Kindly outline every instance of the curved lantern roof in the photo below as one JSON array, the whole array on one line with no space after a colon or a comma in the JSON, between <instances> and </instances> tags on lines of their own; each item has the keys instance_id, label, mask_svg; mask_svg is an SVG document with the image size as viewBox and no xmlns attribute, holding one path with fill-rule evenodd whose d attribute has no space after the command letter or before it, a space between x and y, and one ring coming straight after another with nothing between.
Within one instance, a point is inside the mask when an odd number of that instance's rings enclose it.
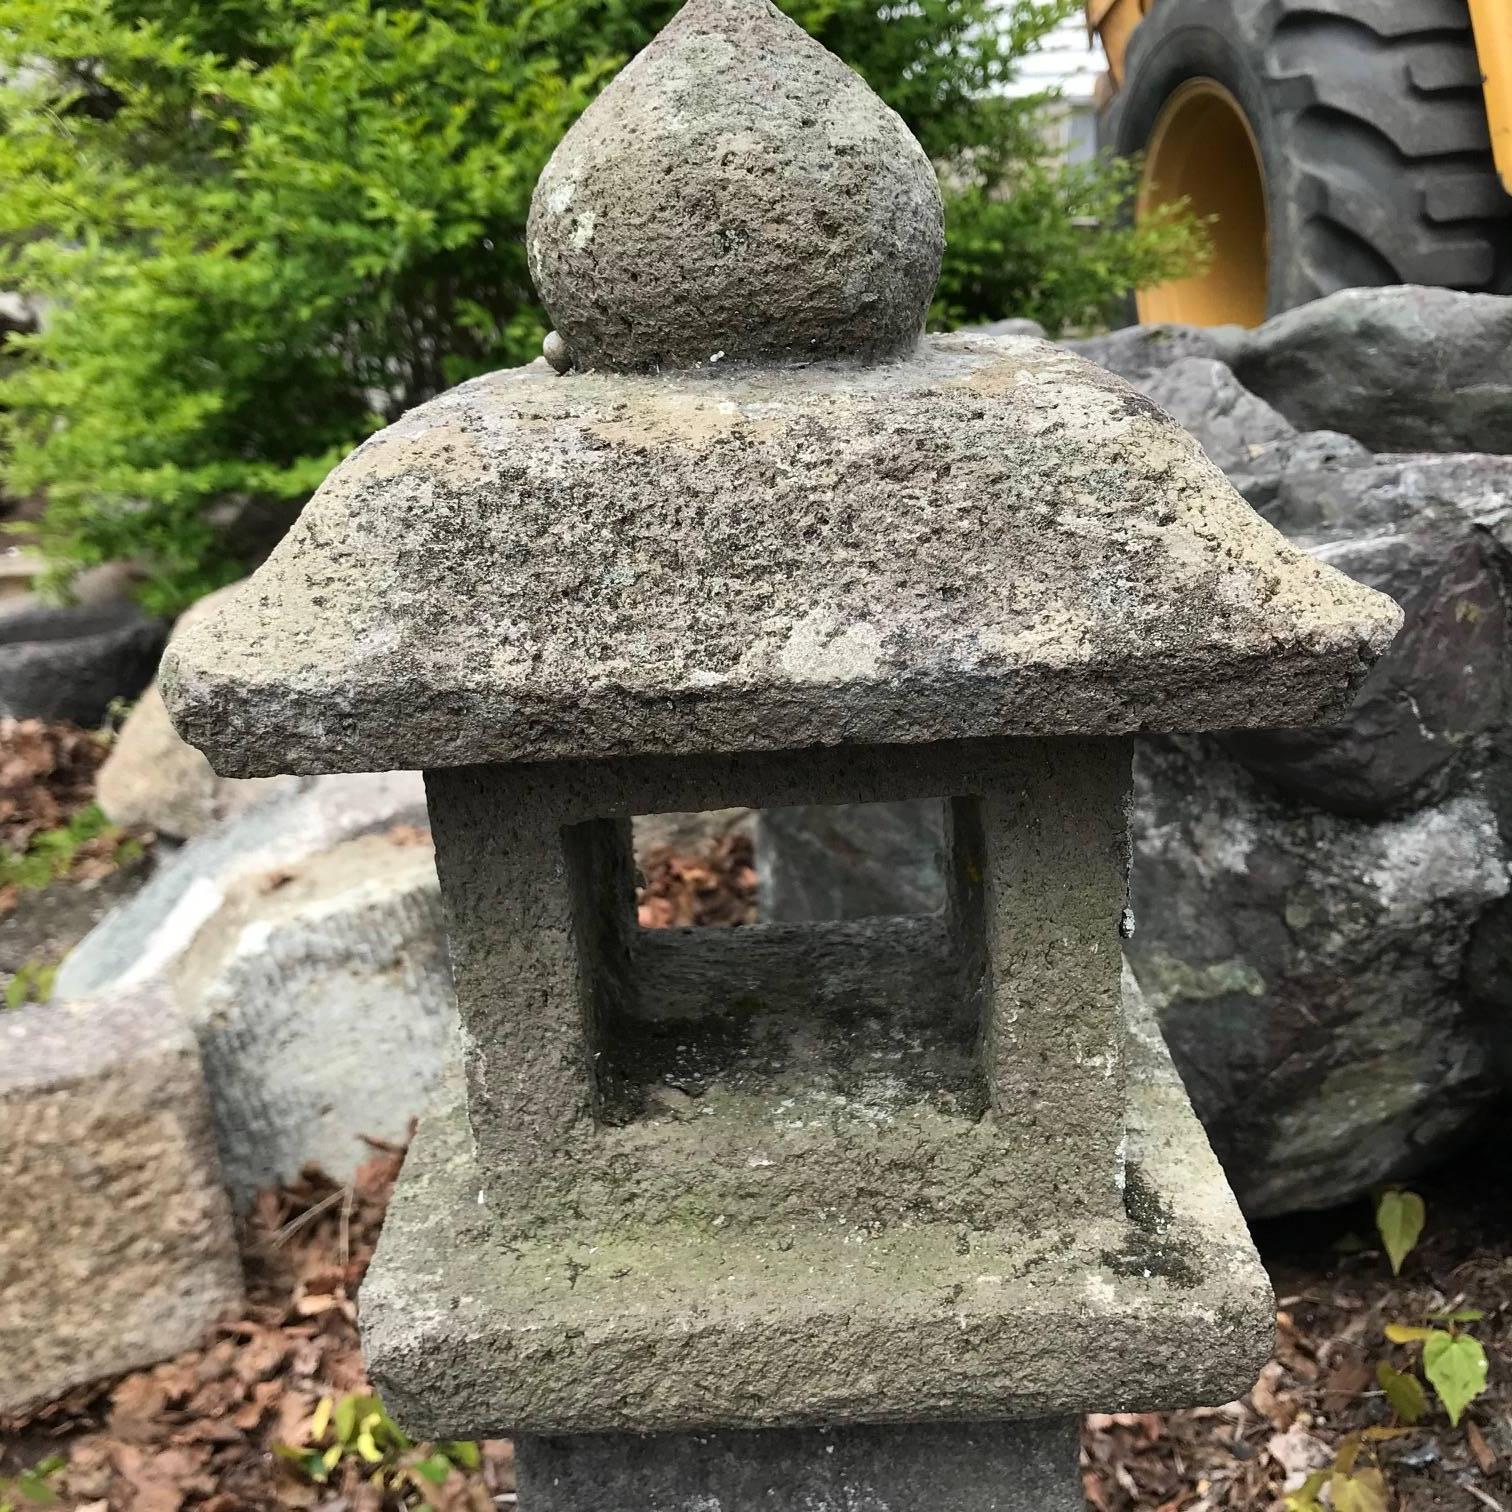
<instances>
[{"instance_id":1,"label":"curved lantern roof","mask_svg":"<svg viewBox=\"0 0 1512 1512\"><path fill-rule=\"evenodd\" d=\"M359 448L332 473L270 560L225 605L176 636L163 665L162 687L178 729L225 774L310 772L1029 735L1313 724L1338 715L1400 624L1395 604L1303 554L1261 520L1178 425L1118 379L1043 341L963 335L918 339L939 260L939 201L927 163L897 117L766 0L694 0L582 117L540 180L530 226L530 261L559 330L553 360L476 380L418 408Z\"/></svg>"}]
</instances>

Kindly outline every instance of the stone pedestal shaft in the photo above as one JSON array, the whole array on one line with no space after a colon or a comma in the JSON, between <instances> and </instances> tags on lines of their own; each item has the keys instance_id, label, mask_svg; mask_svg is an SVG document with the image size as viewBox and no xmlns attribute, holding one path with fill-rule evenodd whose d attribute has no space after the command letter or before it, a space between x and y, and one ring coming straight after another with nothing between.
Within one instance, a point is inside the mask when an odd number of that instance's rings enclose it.
<instances>
[{"instance_id":1,"label":"stone pedestal shaft","mask_svg":"<svg viewBox=\"0 0 1512 1512\"><path fill-rule=\"evenodd\" d=\"M1065 1418L1009 1424L888 1425L825 1429L711 1432L646 1436L615 1434L573 1438L521 1438L516 1447L521 1512L925 1512L1084 1512L1077 1470L1077 1419Z\"/></svg>"}]
</instances>

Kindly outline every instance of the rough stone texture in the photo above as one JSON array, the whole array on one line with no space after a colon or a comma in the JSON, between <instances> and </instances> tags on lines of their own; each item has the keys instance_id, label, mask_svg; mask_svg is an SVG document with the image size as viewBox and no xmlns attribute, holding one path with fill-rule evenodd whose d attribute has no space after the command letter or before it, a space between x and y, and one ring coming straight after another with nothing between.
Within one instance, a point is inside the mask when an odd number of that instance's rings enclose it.
<instances>
[{"instance_id":1,"label":"rough stone texture","mask_svg":"<svg viewBox=\"0 0 1512 1512\"><path fill-rule=\"evenodd\" d=\"M1116 334L1102 349L1192 432L1260 512L1322 560L1404 604L1406 625L1343 719L1312 730L1246 731L1201 744L1199 760L1154 747L1142 759L1134 876L1142 902L1131 956L1151 978L1174 1054L1246 1206L1259 1213L1325 1205L1402 1177L1454 1148L1512 1069L1512 900L1502 895L1512 847L1512 604L1512 456L1479 454L1376 455L1339 432L1300 432L1213 359L1159 328ZM775 890L779 918L852 917L873 911L874 835L894 832L850 826L846 848L813 843L793 815L762 818L761 864L781 878L802 857L804 887ZM906 848L919 891L944 887L927 828Z\"/></svg>"},{"instance_id":2,"label":"rough stone texture","mask_svg":"<svg viewBox=\"0 0 1512 1512\"><path fill-rule=\"evenodd\" d=\"M1191 440L1142 397L1079 359L1023 337L929 339L913 361L864 369L822 365L790 372L556 377L542 364L476 380L412 412L337 468L268 563L213 616L187 629L165 656L162 687L176 726L226 775L861 743L904 743L978 736L1309 724L1335 715L1398 628L1395 606L1312 561L1257 519Z\"/></svg>"},{"instance_id":3,"label":"rough stone texture","mask_svg":"<svg viewBox=\"0 0 1512 1512\"><path fill-rule=\"evenodd\" d=\"M74 607L42 606L23 599L14 607L0 608L0 717L70 720L89 727L103 722L114 699L135 697L150 681L164 642L166 626L127 603Z\"/></svg>"},{"instance_id":4,"label":"rough stone texture","mask_svg":"<svg viewBox=\"0 0 1512 1512\"><path fill-rule=\"evenodd\" d=\"M707 1222L717 1211L732 1232L780 1212L800 1216L848 1181L858 1205L891 1222L920 1200L918 1164L927 1162L929 1200L960 1218L1019 1224L1116 1207L1124 1108L1118 1024L1118 929L1127 900L1126 742L1050 740L542 766L448 769L427 776L462 1028L472 1130L487 1184L506 1223L534 1232L559 1212L592 1218L608 1231L625 1221ZM627 839L618 820L659 807L703 808L711 795L755 805L792 797L881 799L924 792L957 794L951 844L960 873L951 914L865 931L636 931ZM753 1166L752 1145L769 1147L769 1158Z\"/></svg>"},{"instance_id":5,"label":"rough stone texture","mask_svg":"<svg viewBox=\"0 0 1512 1512\"><path fill-rule=\"evenodd\" d=\"M111 914L63 961L54 984L54 996L63 1001L152 980L180 958L237 885L288 872L344 841L395 827L427 824L422 781L418 773L341 776L300 783L297 791L277 793L185 846L124 906Z\"/></svg>"},{"instance_id":6,"label":"rough stone texture","mask_svg":"<svg viewBox=\"0 0 1512 1512\"><path fill-rule=\"evenodd\" d=\"M1079 1421L1070 1418L1031 1423L903 1425L671 1435L602 1435L573 1438L523 1437L515 1447L521 1505L529 1512L775 1512L801 1508L809 1512L1085 1512L1077 1464Z\"/></svg>"},{"instance_id":7,"label":"rough stone texture","mask_svg":"<svg viewBox=\"0 0 1512 1512\"><path fill-rule=\"evenodd\" d=\"M52 1004L0 1014L0 1334L0 1415L18 1414L77 1386L150 1363L195 1345L217 1319L241 1304L241 1276L230 1211L223 1193L195 1042L160 995L149 991L63 1006Z\"/></svg>"},{"instance_id":8,"label":"rough stone texture","mask_svg":"<svg viewBox=\"0 0 1512 1512\"><path fill-rule=\"evenodd\" d=\"M947 806L938 798L888 804L809 805L765 810L758 815L756 851L761 919L766 922L783 923L929 913L944 906L947 845Z\"/></svg>"},{"instance_id":9,"label":"rough stone texture","mask_svg":"<svg viewBox=\"0 0 1512 1512\"><path fill-rule=\"evenodd\" d=\"M121 728L98 775L97 799L109 819L121 825L144 826L174 838L189 838L279 788L289 788L295 780L287 777L244 780L218 778L203 755L184 742L174 729L155 683L146 689ZM201 599L179 621L180 627L212 613L236 585Z\"/></svg>"},{"instance_id":10,"label":"rough stone texture","mask_svg":"<svg viewBox=\"0 0 1512 1512\"><path fill-rule=\"evenodd\" d=\"M1158 1012L1199 1113L1246 1211L1257 1216L1345 1201L1387 1176L1405 1177L1440 1151L1495 1094L1495 1078L1458 984L1471 927L1486 906L1508 893L1508 879L1495 814L1483 796L1465 795L1382 824L1346 819L1279 799L1208 742L1146 744L1137 763L1135 905L1139 928L1126 947L1143 989Z\"/></svg>"},{"instance_id":11,"label":"rough stone texture","mask_svg":"<svg viewBox=\"0 0 1512 1512\"><path fill-rule=\"evenodd\" d=\"M943 251L943 209L933 167L901 119L852 71L766 0L689 0L676 17L591 105L558 146L536 186L526 235L531 275L577 368L637 371L730 361L892 356L910 349L922 333Z\"/></svg>"},{"instance_id":12,"label":"rough stone texture","mask_svg":"<svg viewBox=\"0 0 1512 1512\"><path fill-rule=\"evenodd\" d=\"M1242 382L1302 428L1342 431L1376 451L1503 452L1512 450L1512 298L1425 287L1399 286L1344 290L1271 319L1248 336L1232 364Z\"/></svg>"},{"instance_id":13,"label":"rough stone texture","mask_svg":"<svg viewBox=\"0 0 1512 1512\"><path fill-rule=\"evenodd\" d=\"M240 1206L262 1186L291 1178L310 1160L344 1180L369 1153L359 1135L402 1141L440 1074L455 1012L431 848L381 834L350 840L288 871L240 882L169 975L175 1001L200 1041L227 1187Z\"/></svg>"},{"instance_id":14,"label":"rough stone texture","mask_svg":"<svg viewBox=\"0 0 1512 1512\"><path fill-rule=\"evenodd\" d=\"M363 1290L364 1345L376 1388L401 1422L420 1436L672 1431L875 1421L1041 1418L1090 1410L1142 1410L1227 1401L1248 1387L1273 1343L1273 1296L1238 1212L1150 1020L1130 984L1129 1178L1123 1210L1094 1221L1034 1229L931 1220L929 1199L908 1216L881 1223L852 1209L853 1182L837 1187L828 1206L731 1229L714 1215L636 1224L632 1209L611 1239L597 1222L568 1219L505 1238L507 1218L478 1202L482 1176L468 1140L460 1087L422 1123Z\"/></svg>"},{"instance_id":15,"label":"rough stone texture","mask_svg":"<svg viewBox=\"0 0 1512 1512\"><path fill-rule=\"evenodd\" d=\"M1066 348L1140 386L1155 373L1185 359L1213 360L1232 366L1244 348L1248 333L1238 326L1196 327L1168 323L1126 327L1100 336L1065 342Z\"/></svg>"},{"instance_id":16,"label":"rough stone texture","mask_svg":"<svg viewBox=\"0 0 1512 1512\"><path fill-rule=\"evenodd\" d=\"M150 981L199 1039L226 1181L239 1203L268 1181L292 1177L311 1158L341 1179L366 1156L360 1135L401 1139L439 1073L454 1008L432 854L424 832L423 794L418 774L324 778L260 804L186 846L132 899L105 919L63 962L54 992L61 1001Z\"/></svg>"}]
</instances>

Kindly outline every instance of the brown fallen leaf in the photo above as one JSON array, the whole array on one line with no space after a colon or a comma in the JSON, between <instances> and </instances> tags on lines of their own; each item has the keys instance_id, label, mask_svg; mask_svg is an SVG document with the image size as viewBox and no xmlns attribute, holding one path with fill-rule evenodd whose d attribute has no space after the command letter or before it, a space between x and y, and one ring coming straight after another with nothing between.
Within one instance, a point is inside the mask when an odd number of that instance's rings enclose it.
<instances>
[{"instance_id":1,"label":"brown fallen leaf","mask_svg":"<svg viewBox=\"0 0 1512 1512\"><path fill-rule=\"evenodd\" d=\"M1487 1442L1481 1430L1473 1420L1467 1419L1465 1424L1468 1443L1472 1453L1482 1473L1489 1476L1495 1472L1497 1461L1496 1456Z\"/></svg>"}]
</instances>

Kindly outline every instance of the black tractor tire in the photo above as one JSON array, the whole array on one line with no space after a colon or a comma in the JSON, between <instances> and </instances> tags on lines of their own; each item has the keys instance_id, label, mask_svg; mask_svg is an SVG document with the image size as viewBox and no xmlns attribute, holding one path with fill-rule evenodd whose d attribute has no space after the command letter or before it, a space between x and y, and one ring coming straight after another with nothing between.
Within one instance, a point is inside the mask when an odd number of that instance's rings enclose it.
<instances>
[{"instance_id":1,"label":"black tractor tire","mask_svg":"<svg viewBox=\"0 0 1512 1512\"><path fill-rule=\"evenodd\" d=\"M1409 283L1483 292L1512 292L1512 203L1494 169L1480 73L1466 0L1156 0L1129 40L1123 81L1102 118L1102 141L1123 156L1143 152L1166 102L1188 80L1207 78L1222 84L1239 104L1252 129L1264 173L1269 214L1267 309L1271 315L1346 287Z\"/></svg>"}]
</instances>

